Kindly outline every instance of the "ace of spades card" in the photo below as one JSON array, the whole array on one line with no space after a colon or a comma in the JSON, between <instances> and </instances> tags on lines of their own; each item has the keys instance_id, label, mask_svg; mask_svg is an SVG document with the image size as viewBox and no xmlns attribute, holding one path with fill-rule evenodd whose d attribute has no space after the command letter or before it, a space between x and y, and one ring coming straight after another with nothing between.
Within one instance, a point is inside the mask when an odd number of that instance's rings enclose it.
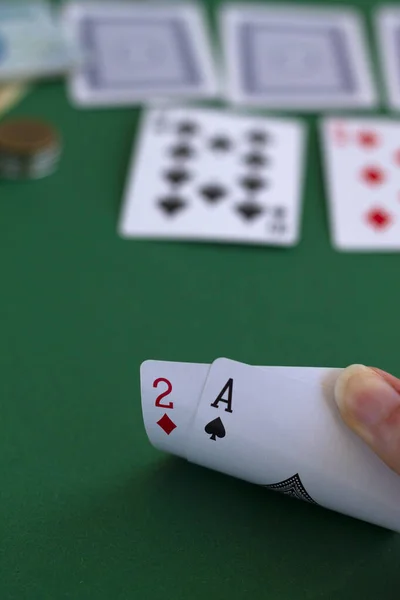
<instances>
[{"instance_id":1,"label":"ace of spades card","mask_svg":"<svg viewBox=\"0 0 400 600\"><path fill-rule=\"evenodd\" d=\"M122 236L127 237L189 240L291 246L299 240L301 212L302 164L304 137L303 127L297 121L248 116L215 110L167 106L148 110L141 125L137 147L134 151L125 196L119 229Z\"/></svg>"},{"instance_id":2,"label":"ace of spades card","mask_svg":"<svg viewBox=\"0 0 400 600\"><path fill-rule=\"evenodd\" d=\"M303 500L312 503L316 503L308 493L305 488L298 473L284 480L274 484L265 485L264 487L284 494L294 498ZM214 401L210 405L213 409L221 410L229 414L233 414L233 393L234 379L230 376ZM222 419L218 416L206 424L204 428L205 433L210 436L210 440L214 441L218 438L221 439L226 436L226 431Z\"/></svg>"}]
</instances>

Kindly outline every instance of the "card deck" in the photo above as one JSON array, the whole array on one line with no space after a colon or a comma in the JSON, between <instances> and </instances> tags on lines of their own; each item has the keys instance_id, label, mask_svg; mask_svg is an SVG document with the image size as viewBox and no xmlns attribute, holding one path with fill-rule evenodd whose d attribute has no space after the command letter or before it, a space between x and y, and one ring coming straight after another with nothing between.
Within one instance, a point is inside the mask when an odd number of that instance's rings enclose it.
<instances>
[{"instance_id":1,"label":"card deck","mask_svg":"<svg viewBox=\"0 0 400 600\"><path fill-rule=\"evenodd\" d=\"M64 21L67 28L74 37L84 56L82 67L72 75L69 84L70 95L73 102L80 106L113 106L134 104L157 97L211 97L217 94L217 84L212 55L201 9L197 4L173 3L169 4L137 2L133 3L119 2L97 2L88 4L74 3L67 6L64 12Z\"/></svg>"},{"instance_id":2,"label":"card deck","mask_svg":"<svg viewBox=\"0 0 400 600\"><path fill-rule=\"evenodd\" d=\"M218 359L211 365L195 365L149 362L143 365L141 374L143 395L142 400L145 424L151 442L159 448L185 457L190 461L254 483L275 491L395 530L400 532L400 479L356 436L342 422L333 398L333 387L340 369L285 367L253 367L225 359ZM163 398L163 402L174 400L186 416L180 430L176 428L168 436L157 424L163 409L158 413L154 405L156 401L151 382L161 375L169 376L177 393ZM173 437L179 435L178 452Z\"/></svg>"},{"instance_id":3,"label":"card deck","mask_svg":"<svg viewBox=\"0 0 400 600\"><path fill-rule=\"evenodd\" d=\"M331 225L332 240L336 248L341 250L380 251L391 251L400 250L400 122L387 119L352 119L330 118L322 121L322 138Z\"/></svg>"},{"instance_id":4,"label":"card deck","mask_svg":"<svg viewBox=\"0 0 400 600\"><path fill-rule=\"evenodd\" d=\"M223 7L220 18L227 75L227 98L236 104L260 105L265 107L310 110L325 109L335 107L369 107L376 104L376 96L361 23L357 14L349 9L325 9L292 5L252 5L228 4Z\"/></svg>"},{"instance_id":5,"label":"card deck","mask_svg":"<svg viewBox=\"0 0 400 600\"><path fill-rule=\"evenodd\" d=\"M229 114L224 111L179 107L148 110L143 120L137 148L134 154L126 190L120 226L120 234L127 237L137 237L280 245L293 245L299 240L304 134L302 125L296 121Z\"/></svg>"},{"instance_id":6,"label":"card deck","mask_svg":"<svg viewBox=\"0 0 400 600\"><path fill-rule=\"evenodd\" d=\"M386 6L379 9L376 15L376 23L377 37L379 45L382 69L386 83L389 104L392 109L396 110L400 110L400 9L394 6Z\"/></svg>"}]
</instances>

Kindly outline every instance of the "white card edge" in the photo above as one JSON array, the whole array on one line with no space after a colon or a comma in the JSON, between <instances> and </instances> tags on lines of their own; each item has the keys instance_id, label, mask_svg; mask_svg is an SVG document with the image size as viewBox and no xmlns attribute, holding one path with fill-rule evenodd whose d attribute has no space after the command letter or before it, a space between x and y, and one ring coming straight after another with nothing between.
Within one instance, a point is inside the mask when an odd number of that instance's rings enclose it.
<instances>
[{"instance_id":1,"label":"white card edge","mask_svg":"<svg viewBox=\"0 0 400 600\"><path fill-rule=\"evenodd\" d=\"M397 5L383 5L374 9L373 16L374 40L377 48L378 62L380 69L380 80L383 85L385 105L395 111L400 111L400 85L396 86L392 84L392 77L394 73L394 57L390 47L391 41L388 35L388 28L385 20L397 17L400 27L400 8L396 8ZM400 68L400 56L397 61Z\"/></svg>"}]
</instances>

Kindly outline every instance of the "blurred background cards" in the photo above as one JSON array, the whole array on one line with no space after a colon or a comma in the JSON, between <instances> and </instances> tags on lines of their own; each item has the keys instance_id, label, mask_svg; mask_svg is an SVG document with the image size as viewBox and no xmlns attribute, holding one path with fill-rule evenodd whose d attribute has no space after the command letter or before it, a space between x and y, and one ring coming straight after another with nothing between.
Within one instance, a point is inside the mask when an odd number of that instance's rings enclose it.
<instances>
[{"instance_id":1,"label":"blurred background cards","mask_svg":"<svg viewBox=\"0 0 400 600\"><path fill-rule=\"evenodd\" d=\"M373 107L377 101L362 23L357 12L347 8L333 9L314 7L281 6L262 4L228 4L222 8L220 20L227 73L227 98L234 103L279 109L284 108L290 109L315 110L343 107Z\"/></svg>"},{"instance_id":2,"label":"blurred background cards","mask_svg":"<svg viewBox=\"0 0 400 600\"><path fill-rule=\"evenodd\" d=\"M108 106L136 104L158 96L200 98L216 96L217 90L217 81L212 53L200 5L188 3L155 4L139 2L92 3L72 2L65 7L64 22L84 58L81 68L70 78L69 87L70 97L75 104L82 106Z\"/></svg>"},{"instance_id":3,"label":"blurred background cards","mask_svg":"<svg viewBox=\"0 0 400 600\"><path fill-rule=\"evenodd\" d=\"M13 3L0 3L0 82L14 80L19 78L30 79L38 77L52 76L67 72L77 61L77 54L73 46L69 41L57 17L53 15L50 5L44 2L25 3L21 1Z\"/></svg>"}]
</instances>

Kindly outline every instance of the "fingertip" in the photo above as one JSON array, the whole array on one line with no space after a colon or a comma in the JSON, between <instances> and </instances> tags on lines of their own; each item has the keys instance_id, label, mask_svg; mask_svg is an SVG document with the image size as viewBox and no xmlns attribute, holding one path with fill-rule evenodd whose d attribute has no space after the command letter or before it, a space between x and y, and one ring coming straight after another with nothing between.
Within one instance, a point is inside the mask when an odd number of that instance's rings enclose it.
<instances>
[{"instance_id":1,"label":"fingertip","mask_svg":"<svg viewBox=\"0 0 400 600\"><path fill-rule=\"evenodd\" d=\"M337 379L335 384L334 393L335 400L341 413L346 412L348 395L349 391L350 383L355 377L358 380L363 378L367 372L371 371L369 368L361 364L354 364L344 369Z\"/></svg>"},{"instance_id":2,"label":"fingertip","mask_svg":"<svg viewBox=\"0 0 400 600\"><path fill-rule=\"evenodd\" d=\"M400 395L400 382L393 376L374 368L370 368L363 365L352 365L343 371L337 379L334 392L336 402L344 422L357 434L390 466L398 472L398 466L400 462Z\"/></svg>"}]
</instances>

